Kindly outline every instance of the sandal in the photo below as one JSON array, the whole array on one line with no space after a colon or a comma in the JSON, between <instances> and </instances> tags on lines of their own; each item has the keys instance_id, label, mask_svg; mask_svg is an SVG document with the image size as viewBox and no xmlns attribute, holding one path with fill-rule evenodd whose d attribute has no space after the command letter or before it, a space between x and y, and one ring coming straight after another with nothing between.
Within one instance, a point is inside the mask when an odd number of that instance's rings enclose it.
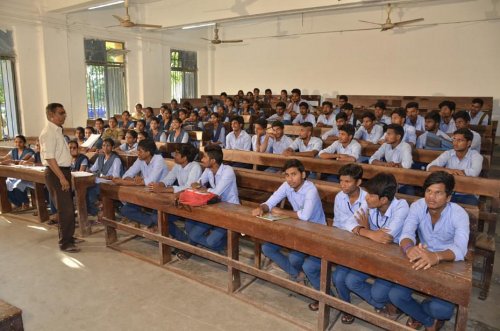
<instances>
[{"instance_id":1,"label":"sandal","mask_svg":"<svg viewBox=\"0 0 500 331\"><path fill-rule=\"evenodd\" d=\"M191 256L193 254L183 251L178 251L176 254L177 258L182 261L188 260Z\"/></svg>"},{"instance_id":2,"label":"sandal","mask_svg":"<svg viewBox=\"0 0 500 331\"><path fill-rule=\"evenodd\" d=\"M409 317L406 323L406 327L407 326L413 329L420 329L423 325L422 323L416 320L411 317Z\"/></svg>"},{"instance_id":3,"label":"sandal","mask_svg":"<svg viewBox=\"0 0 500 331\"><path fill-rule=\"evenodd\" d=\"M311 303L308 306L309 310L314 311L318 311L319 309L319 302L317 301L315 301Z\"/></svg>"},{"instance_id":4,"label":"sandal","mask_svg":"<svg viewBox=\"0 0 500 331\"><path fill-rule=\"evenodd\" d=\"M341 322L344 324L348 325L353 323L355 319L354 316L351 315L346 313L343 313L341 318Z\"/></svg>"}]
</instances>

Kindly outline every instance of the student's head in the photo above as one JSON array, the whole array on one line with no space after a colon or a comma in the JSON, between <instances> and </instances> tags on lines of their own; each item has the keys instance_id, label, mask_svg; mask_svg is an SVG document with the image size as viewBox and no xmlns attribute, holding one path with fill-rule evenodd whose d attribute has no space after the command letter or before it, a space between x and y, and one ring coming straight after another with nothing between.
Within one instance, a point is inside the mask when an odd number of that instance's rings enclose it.
<instances>
[{"instance_id":1,"label":"student's head","mask_svg":"<svg viewBox=\"0 0 500 331\"><path fill-rule=\"evenodd\" d=\"M404 130L402 126L398 124L397 124L392 123L387 126L385 137L385 142L389 144L396 144L400 143L404 136Z\"/></svg>"},{"instance_id":2,"label":"student's head","mask_svg":"<svg viewBox=\"0 0 500 331\"><path fill-rule=\"evenodd\" d=\"M355 128L353 125L349 124L345 124L339 127L338 128L338 139L341 144L347 144L351 142L355 133Z\"/></svg>"},{"instance_id":3,"label":"student's head","mask_svg":"<svg viewBox=\"0 0 500 331\"><path fill-rule=\"evenodd\" d=\"M342 125L346 124L348 118L346 113L342 111L336 115L336 123L337 127L344 126Z\"/></svg>"},{"instance_id":4,"label":"student's head","mask_svg":"<svg viewBox=\"0 0 500 331\"><path fill-rule=\"evenodd\" d=\"M175 149L174 160L176 164L183 164L192 162L196 159L198 152L198 151L193 145L189 144L179 144Z\"/></svg>"},{"instance_id":5,"label":"student's head","mask_svg":"<svg viewBox=\"0 0 500 331\"><path fill-rule=\"evenodd\" d=\"M225 101L226 108L227 107L233 107L234 105L234 99L231 97L227 97Z\"/></svg>"},{"instance_id":6,"label":"student's head","mask_svg":"<svg viewBox=\"0 0 500 331\"><path fill-rule=\"evenodd\" d=\"M171 122L170 129L173 130L177 130L181 128L182 126L182 120L178 117L174 117Z\"/></svg>"},{"instance_id":7,"label":"student's head","mask_svg":"<svg viewBox=\"0 0 500 331\"><path fill-rule=\"evenodd\" d=\"M254 129L255 133L257 136L261 136L266 134L267 126L267 121L261 117L254 122Z\"/></svg>"},{"instance_id":8,"label":"student's head","mask_svg":"<svg viewBox=\"0 0 500 331\"><path fill-rule=\"evenodd\" d=\"M89 126L88 125L85 129L85 138L87 138L87 139L93 134L95 134L95 129L93 127Z\"/></svg>"},{"instance_id":9,"label":"student's head","mask_svg":"<svg viewBox=\"0 0 500 331\"><path fill-rule=\"evenodd\" d=\"M419 104L416 102L408 102L410 103L406 104L405 109L406 109L408 118L410 118L410 120L414 122L416 121L419 114Z\"/></svg>"},{"instance_id":10,"label":"student's head","mask_svg":"<svg viewBox=\"0 0 500 331\"><path fill-rule=\"evenodd\" d=\"M122 120L126 122L128 122L130 118L130 112L127 110L126 110L122 112Z\"/></svg>"},{"instance_id":11,"label":"student's head","mask_svg":"<svg viewBox=\"0 0 500 331\"><path fill-rule=\"evenodd\" d=\"M146 126L146 121L142 119L141 119L136 122L136 126L135 127L136 131L141 132L143 132L145 130Z\"/></svg>"},{"instance_id":12,"label":"student's head","mask_svg":"<svg viewBox=\"0 0 500 331\"><path fill-rule=\"evenodd\" d=\"M168 109L166 109L165 112L163 112L162 116L165 123L171 120L172 116L172 110Z\"/></svg>"},{"instance_id":13,"label":"student's head","mask_svg":"<svg viewBox=\"0 0 500 331\"><path fill-rule=\"evenodd\" d=\"M107 138L103 140L102 148L105 154L109 155L112 151L115 145L114 140L111 138Z\"/></svg>"},{"instance_id":14,"label":"student's head","mask_svg":"<svg viewBox=\"0 0 500 331\"><path fill-rule=\"evenodd\" d=\"M255 96L259 96L260 94L260 89L259 88L255 88L253 89L253 93Z\"/></svg>"},{"instance_id":15,"label":"student's head","mask_svg":"<svg viewBox=\"0 0 500 331\"><path fill-rule=\"evenodd\" d=\"M425 130L428 131L435 131L438 129L440 121L440 114L436 111L430 111L432 112L428 112L425 116Z\"/></svg>"},{"instance_id":16,"label":"student's head","mask_svg":"<svg viewBox=\"0 0 500 331\"><path fill-rule=\"evenodd\" d=\"M300 114L303 115L307 115L309 111L309 104L306 102L302 102L299 104Z\"/></svg>"},{"instance_id":17,"label":"student's head","mask_svg":"<svg viewBox=\"0 0 500 331\"><path fill-rule=\"evenodd\" d=\"M189 121L193 122L197 122L198 120L198 113L197 111L193 111L190 113L189 120Z\"/></svg>"},{"instance_id":18,"label":"student's head","mask_svg":"<svg viewBox=\"0 0 500 331\"><path fill-rule=\"evenodd\" d=\"M472 101L470 110L472 115L474 116L481 111L482 108L484 104L484 101L480 98L474 98Z\"/></svg>"},{"instance_id":19,"label":"student's head","mask_svg":"<svg viewBox=\"0 0 500 331\"><path fill-rule=\"evenodd\" d=\"M231 126L233 131L239 132L242 128L244 125L244 120L242 116L235 116L231 121Z\"/></svg>"},{"instance_id":20,"label":"student's head","mask_svg":"<svg viewBox=\"0 0 500 331\"><path fill-rule=\"evenodd\" d=\"M212 113L210 116L209 122L213 123L215 125L219 124L219 114L217 113Z\"/></svg>"},{"instance_id":21,"label":"student's head","mask_svg":"<svg viewBox=\"0 0 500 331\"><path fill-rule=\"evenodd\" d=\"M352 113L354 108L352 104L350 103L345 103L340 107L341 111L345 112L348 116L349 117L350 117Z\"/></svg>"},{"instance_id":22,"label":"student's head","mask_svg":"<svg viewBox=\"0 0 500 331\"><path fill-rule=\"evenodd\" d=\"M132 130L128 130L125 136L126 143L129 145L132 145L136 143L138 135L136 131Z\"/></svg>"},{"instance_id":23,"label":"student's head","mask_svg":"<svg viewBox=\"0 0 500 331\"><path fill-rule=\"evenodd\" d=\"M303 140L307 140L308 139L312 136L313 128L313 124L309 122L304 122L300 124L301 128L299 133L299 137Z\"/></svg>"},{"instance_id":24,"label":"student's head","mask_svg":"<svg viewBox=\"0 0 500 331\"><path fill-rule=\"evenodd\" d=\"M396 179L393 174L385 173L379 173L369 180L368 180L364 186L367 193L366 197L366 201L369 208L379 208L390 203L394 198L397 191L398 185Z\"/></svg>"},{"instance_id":25,"label":"student's head","mask_svg":"<svg viewBox=\"0 0 500 331\"><path fill-rule=\"evenodd\" d=\"M15 144L16 148L20 149L24 149L26 144L26 139L24 135L17 135L15 138Z\"/></svg>"},{"instance_id":26,"label":"student's head","mask_svg":"<svg viewBox=\"0 0 500 331\"><path fill-rule=\"evenodd\" d=\"M284 124L280 121L274 121L272 124L272 128L275 138L280 139L284 134Z\"/></svg>"},{"instance_id":27,"label":"student's head","mask_svg":"<svg viewBox=\"0 0 500 331\"><path fill-rule=\"evenodd\" d=\"M426 179L423 184L424 196L427 207L432 210L438 210L444 208L445 206L451 199L455 184L454 176L444 171L438 171L430 174Z\"/></svg>"},{"instance_id":28,"label":"student's head","mask_svg":"<svg viewBox=\"0 0 500 331\"><path fill-rule=\"evenodd\" d=\"M227 97L227 93L225 92L221 92L220 95L220 100L224 103Z\"/></svg>"},{"instance_id":29,"label":"student's head","mask_svg":"<svg viewBox=\"0 0 500 331\"><path fill-rule=\"evenodd\" d=\"M248 99L244 98L242 102L242 108L246 110L250 108L250 105Z\"/></svg>"},{"instance_id":30,"label":"student's head","mask_svg":"<svg viewBox=\"0 0 500 331\"><path fill-rule=\"evenodd\" d=\"M204 106L199 109L199 113L198 114L200 118L205 119L205 118L208 114L208 107L206 106Z\"/></svg>"},{"instance_id":31,"label":"student's head","mask_svg":"<svg viewBox=\"0 0 500 331\"><path fill-rule=\"evenodd\" d=\"M152 107L146 107L146 109L145 107L143 111L145 116L145 117L149 119L150 118L154 115L154 112Z\"/></svg>"},{"instance_id":32,"label":"student's head","mask_svg":"<svg viewBox=\"0 0 500 331\"><path fill-rule=\"evenodd\" d=\"M207 145L201 155L201 162L204 168L210 168L215 165L221 165L223 161L223 153L222 148L218 145Z\"/></svg>"},{"instance_id":33,"label":"student's head","mask_svg":"<svg viewBox=\"0 0 500 331\"><path fill-rule=\"evenodd\" d=\"M257 113L260 111L261 107L261 102L256 100L253 103L253 108L256 114Z\"/></svg>"},{"instance_id":34,"label":"student's head","mask_svg":"<svg viewBox=\"0 0 500 331\"><path fill-rule=\"evenodd\" d=\"M468 128L471 119L469 113L465 111L461 110L463 111L459 111L453 114L453 118L455 122L456 128L459 129L464 128Z\"/></svg>"},{"instance_id":35,"label":"student's head","mask_svg":"<svg viewBox=\"0 0 500 331\"><path fill-rule=\"evenodd\" d=\"M265 90L265 96L269 98L273 97L272 96L272 90L268 88Z\"/></svg>"},{"instance_id":36,"label":"student's head","mask_svg":"<svg viewBox=\"0 0 500 331\"><path fill-rule=\"evenodd\" d=\"M297 159L288 159L285 163L282 170L285 175L286 181L290 187L296 190L302 185L307 176L304 165Z\"/></svg>"},{"instance_id":37,"label":"student's head","mask_svg":"<svg viewBox=\"0 0 500 331\"><path fill-rule=\"evenodd\" d=\"M245 95L243 90L238 90L237 95L239 98L243 98Z\"/></svg>"},{"instance_id":38,"label":"student's head","mask_svg":"<svg viewBox=\"0 0 500 331\"><path fill-rule=\"evenodd\" d=\"M322 104L322 108L323 114L328 115L332 113L333 111L333 104L329 101L324 101Z\"/></svg>"},{"instance_id":39,"label":"student's head","mask_svg":"<svg viewBox=\"0 0 500 331\"><path fill-rule=\"evenodd\" d=\"M182 109L180 109L177 113L178 118L182 121L181 122L185 120L187 118L187 114L186 110Z\"/></svg>"},{"instance_id":40,"label":"student's head","mask_svg":"<svg viewBox=\"0 0 500 331\"><path fill-rule=\"evenodd\" d=\"M301 96L301 90L297 88L295 88L290 92L292 93L291 100L294 102L298 102L300 100Z\"/></svg>"},{"instance_id":41,"label":"student's head","mask_svg":"<svg viewBox=\"0 0 500 331\"><path fill-rule=\"evenodd\" d=\"M246 97L249 99L253 99L254 95L252 91L248 91L246 94Z\"/></svg>"},{"instance_id":42,"label":"student's head","mask_svg":"<svg viewBox=\"0 0 500 331\"><path fill-rule=\"evenodd\" d=\"M141 105L143 104L137 103L135 106L136 112L138 113L142 113L143 106Z\"/></svg>"},{"instance_id":43,"label":"student's head","mask_svg":"<svg viewBox=\"0 0 500 331\"><path fill-rule=\"evenodd\" d=\"M283 102L278 102L276 105L276 113L280 116L282 116L284 113L286 108L286 104Z\"/></svg>"},{"instance_id":44,"label":"student's head","mask_svg":"<svg viewBox=\"0 0 500 331\"><path fill-rule=\"evenodd\" d=\"M95 125L95 129L98 131L96 132L101 132L103 130L104 126L104 120L102 118L98 118L97 120L96 118Z\"/></svg>"},{"instance_id":45,"label":"student's head","mask_svg":"<svg viewBox=\"0 0 500 331\"><path fill-rule=\"evenodd\" d=\"M473 138L473 134L469 129L465 128L460 128L462 129L457 129L453 134L453 147L456 152L460 152L467 151L468 148L470 148Z\"/></svg>"},{"instance_id":46,"label":"student's head","mask_svg":"<svg viewBox=\"0 0 500 331\"><path fill-rule=\"evenodd\" d=\"M83 127L77 127L75 130L75 137L79 140L83 140L85 137L85 131Z\"/></svg>"},{"instance_id":47,"label":"student's head","mask_svg":"<svg viewBox=\"0 0 500 331\"><path fill-rule=\"evenodd\" d=\"M174 110L178 108L178 101L176 99L172 99L170 103L171 109Z\"/></svg>"},{"instance_id":48,"label":"student's head","mask_svg":"<svg viewBox=\"0 0 500 331\"><path fill-rule=\"evenodd\" d=\"M167 111L168 107L166 104L162 104L160 107L160 115L161 115L165 114L163 113Z\"/></svg>"},{"instance_id":49,"label":"student's head","mask_svg":"<svg viewBox=\"0 0 500 331\"><path fill-rule=\"evenodd\" d=\"M381 119L384 114L385 109L386 111L386 104L382 101L378 101L374 106L374 114L376 118L377 119Z\"/></svg>"},{"instance_id":50,"label":"student's head","mask_svg":"<svg viewBox=\"0 0 500 331\"><path fill-rule=\"evenodd\" d=\"M78 156L79 153L78 148L78 142L75 140L71 140L68 144L68 148L69 146L71 156L74 157Z\"/></svg>"},{"instance_id":51,"label":"student's head","mask_svg":"<svg viewBox=\"0 0 500 331\"><path fill-rule=\"evenodd\" d=\"M338 106L341 110L342 108L342 106L348 102L348 97L345 95L341 95L339 96L338 97Z\"/></svg>"},{"instance_id":52,"label":"student's head","mask_svg":"<svg viewBox=\"0 0 500 331\"><path fill-rule=\"evenodd\" d=\"M282 89L280 92L280 95L282 100L286 100L288 96L288 93L286 89Z\"/></svg>"},{"instance_id":53,"label":"student's head","mask_svg":"<svg viewBox=\"0 0 500 331\"><path fill-rule=\"evenodd\" d=\"M218 114L221 116L225 113L225 110L223 106L219 105L218 105L216 109ZM220 117L218 118L222 119L222 117Z\"/></svg>"},{"instance_id":54,"label":"student's head","mask_svg":"<svg viewBox=\"0 0 500 331\"><path fill-rule=\"evenodd\" d=\"M407 111L403 108L400 107L392 111L391 116L391 123L401 125L399 126L404 126L405 122L406 116Z\"/></svg>"},{"instance_id":55,"label":"student's head","mask_svg":"<svg viewBox=\"0 0 500 331\"><path fill-rule=\"evenodd\" d=\"M137 133L137 141L140 142L144 140L148 140L149 138L149 134L145 131L141 131Z\"/></svg>"},{"instance_id":56,"label":"student's head","mask_svg":"<svg viewBox=\"0 0 500 331\"><path fill-rule=\"evenodd\" d=\"M375 115L371 112L367 111L362 114L362 123L363 127L367 130L371 130L375 124L375 119L376 121Z\"/></svg>"},{"instance_id":57,"label":"student's head","mask_svg":"<svg viewBox=\"0 0 500 331\"><path fill-rule=\"evenodd\" d=\"M214 101L212 96L207 96L205 99L206 104L210 106L213 104L213 100Z\"/></svg>"},{"instance_id":58,"label":"student's head","mask_svg":"<svg viewBox=\"0 0 500 331\"><path fill-rule=\"evenodd\" d=\"M156 131L159 127L160 122L158 118L154 117L153 117L150 122L150 129Z\"/></svg>"},{"instance_id":59,"label":"student's head","mask_svg":"<svg viewBox=\"0 0 500 331\"><path fill-rule=\"evenodd\" d=\"M339 171L340 186L344 194L350 195L355 192L356 192L358 188L362 182L363 172L363 168L357 164L353 163L342 166Z\"/></svg>"},{"instance_id":60,"label":"student's head","mask_svg":"<svg viewBox=\"0 0 500 331\"><path fill-rule=\"evenodd\" d=\"M111 129L113 129L117 128L118 124L118 122L116 118L117 117L111 116L108 120L108 124Z\"/></svg>"},{"instance_id":61,"label":"student's head","mask_svg":"<svg viewBox=\"0 0 500 331\"><path fill-rule=\"evenodd\" d=\"M446 100L441 102L438 106L440 110L440 114L441 118L445 123L449 122L456 107L455 102Z\"/></svg>"},{"instance_id":62,"label":"student's head","mask_svg":"<svg viewBox=\"0 0 500 331\"><path fill-rule=\"evenodd\" d=\"M137 150L138 158L141 160L146 160L154 156L154 155L157 151L157 147L155 142L153 140L149 139L143 139L145 140L141 140L138 144Z\"/></svg>"}]
</instances>

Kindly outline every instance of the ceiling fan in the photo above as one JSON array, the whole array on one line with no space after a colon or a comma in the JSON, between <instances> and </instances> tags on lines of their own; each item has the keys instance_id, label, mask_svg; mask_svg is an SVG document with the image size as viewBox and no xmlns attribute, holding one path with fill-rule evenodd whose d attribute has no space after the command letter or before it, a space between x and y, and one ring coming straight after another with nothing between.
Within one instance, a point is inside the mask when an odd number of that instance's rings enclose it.
<instances>
[{"instance_id":1,"label":"ceiling fan","mask_svg":"<svg viewBox=\"0 0 500 331\"><path fill-rule=\"evenodd\" d=\"M158 29L163 27L161 25L145 24L136 23L132 21L131 20L129 14L128 8L129 8L128 4L128 0L125 0L124 3L126 16L122 18L122 17L115 15L111 15L120 22L119 26L127 28L137 27L150 28L156 28Z\"/></svg>"},{"instance_id":2,"label":"ceiling fan","mask_svg":"<svg viewBox=\"0 0 500 331\"><path fill-rule=\"evenodd\" d=\"M223 40L219 39L219 35L218 34L219 30L217 24L216 24L214 28L214 38L210 40L210 39L205 38L201 38L201 39L209 41L213 44L218 45L216 44L227 43L239 43L244 41L242 40Z\"/></svg>"},{"instance_id":3,"label":"ceiling fan","mask_svg":"<svg viewBox=\"0 0 500 331\"><path fill-rule=\"evenodd\" d=\"M422 21L424 20L424 18L420 18L411 20L396 22L393 23L390 18L390 14L392 10L392 7L390 3L389 3L387 7L387 18L385 23L377 23L361 20L359 21L361 22L378 25L381 27L381 31L385 31L390 30L396 27L398 27L409 24Z\"/></svg>"}]
</instances>

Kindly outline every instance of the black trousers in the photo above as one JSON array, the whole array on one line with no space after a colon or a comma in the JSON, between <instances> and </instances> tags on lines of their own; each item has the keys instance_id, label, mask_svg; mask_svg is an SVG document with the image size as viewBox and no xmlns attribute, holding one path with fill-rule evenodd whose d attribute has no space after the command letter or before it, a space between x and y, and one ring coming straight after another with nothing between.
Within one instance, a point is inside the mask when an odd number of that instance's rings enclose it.
<instances>
[{"instance_id":1,"label":"black trousers","mask_svg":"<svg viewBox=\"0 0 500 331\"><path fill-rule=\"evenodd\" d=\"M68 245L73 243L73 237L75 230L75 214L72 194L72 190L64 191L63 192L59 178L56 175L50 168L47 168L45 177L46 179L46 185L49 191L50 195L56 206L57 210L57 215L59 226L58 225L59 233L59 246L63 249L67 247ZM67 181L71 184L71 172L69 168L60 168Z\"/></svg>"}]
</instances>

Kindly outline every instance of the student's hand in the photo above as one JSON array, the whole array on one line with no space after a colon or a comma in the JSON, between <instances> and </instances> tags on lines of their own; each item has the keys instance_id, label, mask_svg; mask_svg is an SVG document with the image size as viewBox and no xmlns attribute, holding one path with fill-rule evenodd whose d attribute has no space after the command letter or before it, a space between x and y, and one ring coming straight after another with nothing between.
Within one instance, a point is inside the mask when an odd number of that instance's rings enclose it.
<instances>
[{"instance_id":1,"label":"student's hand","mask_svg":"<svg viewBox=\"0 0 500 331\"><path fill-rule=\"evenodd\" d=\"M280 208L275 207L271 210L271 214L274 215L287 215L286 211Z\"/></svg>"},{"instance_id":2,"label":"student's hand","mask_svg":"<svg viewBox=\"0 0 500 331\"><path fill-rule=\"evenodd\" d=\"M408 247L406 254L406 255L411 263L412 262L418 260L420 257L420 252L418 248L418 246L413 246L409 248Z\"/></svg>"},{"instance_id":3,"label":"student's hand","mask_svg":"<svg viewBox=\"0 0 500 331\"><path fill-rule=\"evenodd\" d=\"M321 123L317 123L316 126L317 127L324 127L325 126L324 123L320 122Z\"/></svg>"},{"instance_id":4,"label":"student's hand","mask_svg":"<svg viewBox=\"0 0 500 331\"><path fill-rule=\"evenodd\" d=\"M200 187L196 189L198 192L204 193L208 192L208 188L200 186Z\"/></svg>"},{"instance_id":5,"label":"student's hand","mask_svg":"<svg viewBox=\"0 0 500 331\"><path fill-rule=\"evenodd\" d=\"M425 245L419 244L416 249L419 251L420 258L416 261L412 267L412 268L416 270L420 270L422 269L426 270L433 266L438 264L439 262L439 258L437 254L428 250L427 250Z\"/></svg>"},{"instance_id":6,"label":"student's hand","mask_svg":"<svg viewBox=\"0 0 500 331\"><path fill-rule=\"evenodd\" d=\"M191 188L196 189L200 188L201 186L202 185L198 182L194 182L193 184L192 182Z\"/></svg>"},{"instance_id":7,"label":"student's hand","mask_svg":"<svg viewBox=\"0 0 500 331\"><path fill-rule=\"evenodd\" d=\"M158 183L150 183L148 186L148 190L155 193L163 193L167 192L166 188L164 184L165 183L160 182Z\"/></svg>"},{"instance_id":8,"label":"student's hand","mask_svg":"<svg viewBox=\"0 0 500 331\"><path fill-rule=\"evenodd\" d=\"M295 152L291 150L288 150L288 149L284 151L283 154L285 156L293 156Z\"/></svg>"},{"instance_id":9,"label":"student's hand","mask_svg":"<svg viewBox=\"0 0 500 331\"><path fill-rule=\"evenodd\" d=\"M373 232L372 236L372 240L373 240L380 243L387 244L391 243L393 240L393 236L388 233L390 230L386 228L383 228Z\"/></svg>"},{"instance_id":10,"label":"student's hand","mask_svg":"<svg viewBox=\"0 0 500 331\"><path fill-rule=\"evenodd\" d=\"M367 230L369 227L369 219L368 210L362 210L360 207L359 211L358 209L354 215L354 216L359 225L366 228Z\"/></svg>"},{"instance_id":11,"label":"student's hand","mask_svg":"<svg viewBox=\"0 0 500 331\"><path fill-rule=\"evenodd\" d=\"M262 216L264 213L261 207L259 205L259 207L252 210L252 216Z\"/></svg>"},{"instance_id":12,"label":"student's hand","mask_svg":"<svg viewBox=\"0 0 500 331\"><path fill-rule=\"evenodd\" d=\"M354 161L351 159L353 158L347 155L344 155L340 154L336 159L340 161L352 161L350 162Z\"/></svg>"},{"instance_id":13,"label":"student's hand","mask_svg":"<svg viewBox=\"0 0 500 331\"><path fill-rule=\"evenodd\" d=\"M65 191L69 191L70 187L70 185L68 181L65 177L61 177L63 178L60 178L60 182L62 190Z\"/></svg>"},{"instance_id":14,"label":"student's hand","mask_svg":"<svg viewBox=\"0 0 500 331\"><path fill-rule=\"evenodd\" d=\"M143 185L145 184L144 182L144 178L137 176L133 179L133 180L135 184L139 185Z\"/></svg>"}]
</instances>

